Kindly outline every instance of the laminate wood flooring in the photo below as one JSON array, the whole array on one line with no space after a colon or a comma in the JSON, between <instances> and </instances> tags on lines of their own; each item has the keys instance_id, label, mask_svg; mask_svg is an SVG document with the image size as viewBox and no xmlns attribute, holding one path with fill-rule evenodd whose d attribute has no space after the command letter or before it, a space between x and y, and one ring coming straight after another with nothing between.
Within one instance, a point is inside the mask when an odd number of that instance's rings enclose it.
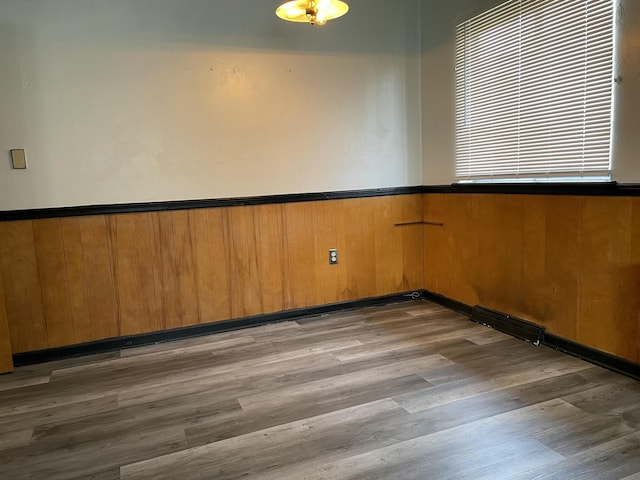
<instances>
[{"instance_id":1,"label":"laminate wood flooring","mask_svg":"<svg viewBox=\"0 0 640 480\"><path fill-rule=\"evenodd\" d=\"M417 301L341 313L17 369L13 374L0 377L0 478L4 480L37 479L57 480L212 479L336 480L341 479L640 479L640 383L544 347L534 346L469 321L466 317L428 302Z\"/></svg>"}]
</instances>

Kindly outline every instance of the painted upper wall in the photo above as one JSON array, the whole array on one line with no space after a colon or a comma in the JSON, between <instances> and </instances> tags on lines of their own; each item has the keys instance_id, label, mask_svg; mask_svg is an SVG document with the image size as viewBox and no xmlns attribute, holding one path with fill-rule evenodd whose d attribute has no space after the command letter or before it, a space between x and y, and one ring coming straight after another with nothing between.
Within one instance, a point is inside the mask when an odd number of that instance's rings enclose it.
<instances>
[{"instance_id":1,"label":"painted upper wall","mask_svg":"<svg viewBox=\"0 0 640 480\"><path fill-rule=\"evenodd\" d=\"M455 85L454 58L455 24L499 2L495 0L423 0L421 13L422 85L422 137L423 183L429 185L451 184L455 179ZM614 86L614 107L612 156L613 160L613 180L622 183L640 183L640 137L638 133L640 122L640 0L615 0L617 12L616 49L616 75L622 76L622 82Z\"/></svg>"},{"instance_id":2,"label":"painted upper wall","mask_svg":"<svg viewBox=\"0 0 640 480\"><path fill-rule=\"evenodd\" d=\"M0 136L0 204L0 210L64 206L225 197L418 185L421 181L419 14L420 1L351 0L351 13L322 27L282 22L274 14L278 1L223 0L0 0ZM9 149L26 148L29 170L10 170Z\"/></svg>"}]
</instances>

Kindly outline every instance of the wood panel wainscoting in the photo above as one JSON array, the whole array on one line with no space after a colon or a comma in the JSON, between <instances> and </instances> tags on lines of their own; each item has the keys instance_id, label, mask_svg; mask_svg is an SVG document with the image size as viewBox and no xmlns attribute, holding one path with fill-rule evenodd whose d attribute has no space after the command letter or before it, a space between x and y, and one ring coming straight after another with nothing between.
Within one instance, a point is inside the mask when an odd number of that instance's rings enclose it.
<instances>
[{"instance_id":1,"label":"wood panel wainscoting","mask_svg":"<svg viewBox=\"0 0 640 480\"><path fill-rule=\"evenodd\" d=\"M0 373L6 373L13 370L12 352L5 306L3 301L4 295L2 276L0 274Z\"/></svg>"},{"instance_id":2,"label":"wood panel wainscoting","mask_svg":"<svg viewBox=\"0 0 640 480\"><path fill-rule=\"evenodd\" d=\"M0 273L5 286L0 305L6 310L12 353L28 352L250 316L421 289L423 285L423 231L420 225L396 226L397 223L422 221L422 194L410 194L289 203L35 219L0 222ZM329 266L328 250L339 249L339 265Z\"/></svg>"},{"instance_id":3,"label":"wood panel wainscoting","mask_svg":"<svg viewBox=\"0 0 640 480\"><path fill-rule=\"evenodd\" d=\"M424 199L425 238L425 288L468 305L480 305L534 322L545 327L548 332L634 362L640 362L640 241L640 196L525 195L459 193L426 193Z\"/></svg>"}]
</instances>

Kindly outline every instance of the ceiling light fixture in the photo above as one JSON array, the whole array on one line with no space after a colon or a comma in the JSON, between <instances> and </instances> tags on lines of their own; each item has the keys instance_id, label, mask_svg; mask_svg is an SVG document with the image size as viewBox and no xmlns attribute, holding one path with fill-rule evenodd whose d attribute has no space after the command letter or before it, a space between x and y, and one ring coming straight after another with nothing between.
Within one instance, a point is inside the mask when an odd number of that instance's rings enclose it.
<instances>
[{"instance_id":1,"label":"ceiling light fixture","mask_svg":"<svg viewBox=\"0 0 640 480\"><path fill-rule=\"evenodd\" d=\"M349 7L345 2L338 0L293 0L284 3L276 9L276 15L282 19L294 22L302 22L309 23L313 25L325 25L328 21L342 16L348 12Z\"/></svg>"}]
</instances>

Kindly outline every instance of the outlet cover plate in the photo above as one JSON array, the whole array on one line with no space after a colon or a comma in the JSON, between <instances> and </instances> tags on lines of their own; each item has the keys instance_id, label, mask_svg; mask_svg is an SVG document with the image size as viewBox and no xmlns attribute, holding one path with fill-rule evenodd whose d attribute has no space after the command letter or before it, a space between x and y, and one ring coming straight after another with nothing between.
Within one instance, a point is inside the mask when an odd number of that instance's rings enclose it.
<instances>
[{"instance_id":1,"label":"outlet cover plate","mask_svg":"<svg viewBox=\"0 0 640 480\"><path fill-rule=\"evenodd\" d=\"M10 151L12 162L12 168L20 170L27 169L26 157L24 149L13 149Z\"/></svg>"}]
</instances>

